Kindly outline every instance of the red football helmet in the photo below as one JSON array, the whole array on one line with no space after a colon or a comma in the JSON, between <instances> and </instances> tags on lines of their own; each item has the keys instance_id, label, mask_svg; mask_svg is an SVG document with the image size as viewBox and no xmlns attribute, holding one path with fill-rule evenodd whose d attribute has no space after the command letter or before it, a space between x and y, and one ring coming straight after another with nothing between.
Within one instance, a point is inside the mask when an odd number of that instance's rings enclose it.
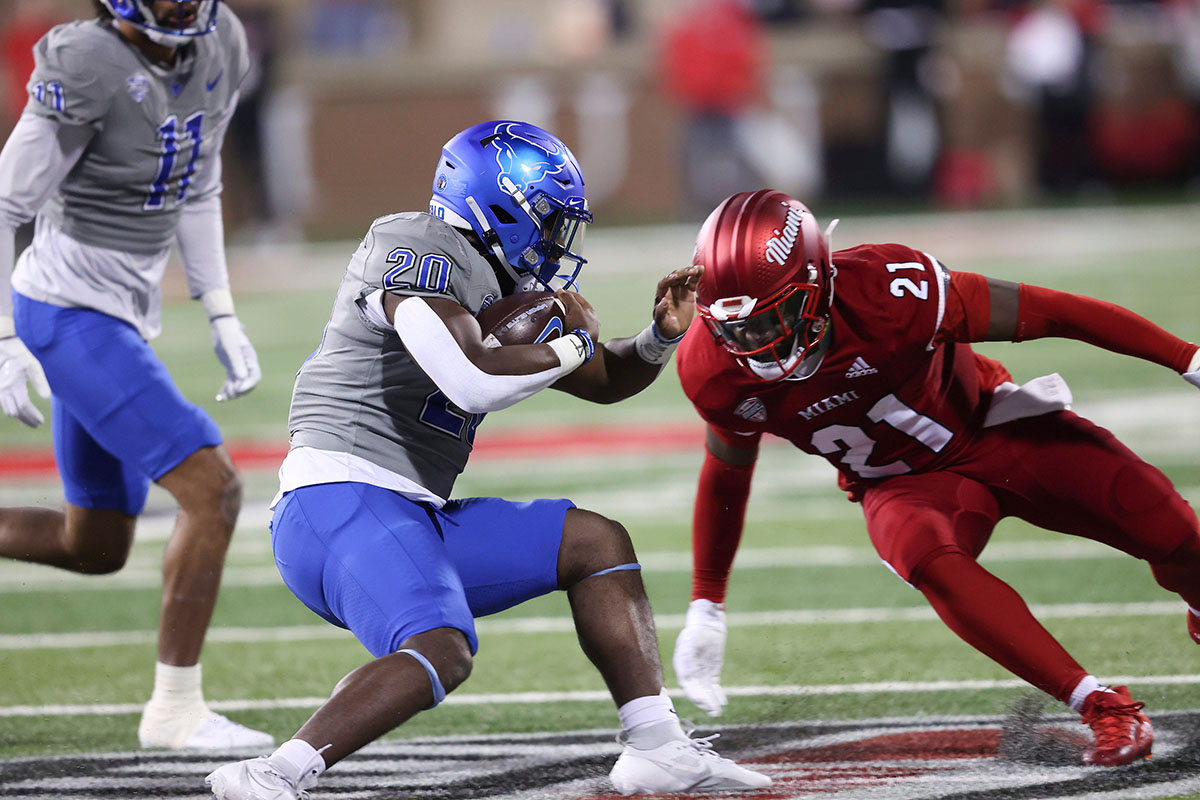
<instances>
[{"instance_id":1,"label":"red football helmet","mask_svg":"<svg viewBox=\"0 0 1200 800\"><path fill-rule=\"evenodd\" d=\"M698 234L693 263L706 267L696 292L699 314L722 345L760 378L779 381L794 372L805 356L815 348L826 329L836 271L831 264L828 244L809 208L797 200L775 189L735 194L721 203L709 216Z\"/></svg>"}]
</instances>

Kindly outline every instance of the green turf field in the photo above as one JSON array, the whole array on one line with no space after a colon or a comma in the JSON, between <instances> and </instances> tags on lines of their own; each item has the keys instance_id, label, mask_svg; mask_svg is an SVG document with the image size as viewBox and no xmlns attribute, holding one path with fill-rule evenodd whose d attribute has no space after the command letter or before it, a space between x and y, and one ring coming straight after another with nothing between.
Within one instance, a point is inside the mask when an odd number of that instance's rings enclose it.
<instances>
[{"instance_id":1,"label":"green turf field","mask_svg":"<svg viewBox=\"0 0 1200 800\"><path fill-rule=\"evenodd\" d=\"M888 572L873 555L856 507L843 500L826 465L787 447L770 444L760 460L746 533L728 598L730 629L725 676L732 698L723 721L738 723L922 715L1002 713L1022 693L1006 672L961 642L927 611L922 597ZM156 489L130 562L118 576L88 579L21 564L0 563L0 757L135 748L136 710L150 692L158 601L157 573L172 504ZM1117 211L848 221L837 231L837 246L915 231L902 241L940 256L949 266L1119 301L1191 341L1200 339L1195 276L1200 247L1194 211L1175 208L1123 220ZM1185 632L1182 603L1157 587L1144 564L1092 545L1005 521L982 561L1015 586L1077 659L1102 679L1128 683L1150 712L1200 708L1200 653ZM308 613L277 580L264 524L274 478L269 470L247 473L247 499L203 661L206 695L237 719L286 739L341 676L368 657L356 642ZM606 456L587 453L471 464L456 489L457 495L565 496L626 524L643 560L670 687L676 685L668 662L689 594L689 518L700 452L690 449ZM616 727L601 681L578 650L564 596L549 596L483 622L474 674L451 703L404 726L399 736ZM1139 453L1168 472L1194 506L1200 499L1200 395L1171 372L1069 341L982 346L1023 380L1057 370L1075 389L1076 410L1111 428ZM261 357L266 379L250 396L221 407L211 400L223 377L197 304L171 299L164 310L166 334L155 344L185 393L211 410L229 440L284 441L292 375L318 341L333 295L332 288L243 293L238 308ZM690 258L689 229L682 227L594 235L596 255L585 273L584 291L600 312L603 338L633 333L645 324L657 275ZM694 418L671 368L652 389L620 406L596 408L551 391L488 418L479 433L536 426L674 423ZM55 504L60 496L53 482L17 481L0 488L0 502ZM48 447L50 434L0 419L0 447ZM285 287L289 264L235 254L235 281L254 267L267 271L266 283ZM302 264L311 285L335 285L343 263ZM700 718L700 711L680 698L680 713Z\"/></svg>"}]
</instances>

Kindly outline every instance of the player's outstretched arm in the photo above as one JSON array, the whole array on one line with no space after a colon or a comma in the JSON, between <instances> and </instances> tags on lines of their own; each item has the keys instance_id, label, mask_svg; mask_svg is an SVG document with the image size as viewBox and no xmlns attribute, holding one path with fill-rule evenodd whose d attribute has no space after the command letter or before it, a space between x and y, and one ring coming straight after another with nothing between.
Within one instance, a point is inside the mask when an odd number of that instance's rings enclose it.
<instances>
[{"instance_id":1,"label":"player's outstretched arm","mask_svg":"<svg viewBox=\"0 0 1200 800\"><path fill-rule=\"evenodd\" d=\"M727 700L720 682L726 636L726 625L724 603L729 573L741 538L754 465L757 455L758 437L747 437L746 447L734 447L728 440L738 435L725 431L719 431L710 426L707 433L705 459L701 469L693 516L693 588L685 625L676 641L673 662L681 687L690 700L711 716L719 716Z\"/></svg>"},{"instance_id":2,"label":"player's outstretched arm","mask_svg":"<svg viewBox=\"0 0 1200 800\"><path fill-rule=\"evenodd\" d=\"M465 308L455 301L443 298L407 297L383 293L383 309L411 356L456 406L469 413L484 413L503 409L545 388L586 363L593 353L592 346L598 327L594 311L582 298L567 304L566 324L571 333L546 343L489 348L484 342L478 322Z\"/></svg>"},{"instance_id":3,"label":"player's outstretched arm","mask_svg":"<svg viewBox=\"0 0 1200 800\"><path fill-rule=\"evenodd\" d=\"M946 314L938 338L959 341L1020 341L1048 337L1072 338L1115 352L1144 359L1172 369L1200 389L1200 348L1166 331L1154 323L1119 305L1089 297L1026 284L1018 284L969 273L956 272L951 274Z\"/></svg>"},{"instance_id":4,"label":"player's outstretched arm","mask_svg":"<svg viewBox=\"0 0 1200 800\"><path fill-rule=\"evenodd\" d=\"M617 402L640 392L654 381L689 327L695 315L695 290L704 267L691 266L669 272L657 284L651 325L633 337L609 340L598 347L596 357L587 365L553 386L585 400L604 404Z\"/></svg>"}]
</instances>

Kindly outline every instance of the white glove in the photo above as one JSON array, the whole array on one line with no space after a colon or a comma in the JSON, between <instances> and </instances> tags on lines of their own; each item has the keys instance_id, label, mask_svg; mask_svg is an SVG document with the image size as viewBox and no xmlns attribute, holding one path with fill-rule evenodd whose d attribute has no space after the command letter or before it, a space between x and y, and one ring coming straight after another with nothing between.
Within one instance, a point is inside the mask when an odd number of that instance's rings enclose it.
<instances>
[{"instance_id":1,"label":"white glove","mask_svg":"<svg viewBox=\"0 0 1200 800\"><path fill-rule=\"evenodd\" d=\"M705 599L696 599L689 604L685 625L678 638L674 649L673 664L681 687L689 700L713 717L719 716L728 701L720 684L720 680L726 637L725 611L723 607Z\"/></svg>"},{"instance_id":2,"label":"white glove","mask_svg":"<svg viewBox=\"0 0 1200 800\"><path fill-rule=\"evenodd\" d=\"M11 333L6 338L0 338L0 407L6 415L16 418L33 429L44 423L44 416L30 400L27 387L27 381L44 400L50 398L50 388L42 368L21 340ZM7 327L11 332L11 321L0 320L0 327Z\"/></svg>"},{"instance_id":3,"label":"white glove","mask_svg":"<svg viewBox=\"0 0 1200 800\"><path fill-rule=\"evenodd\" d=\"M1193 356L1187 371L1182 374L1183 379L1200 389L1200 349Z\"/></svg>"},{"instance_id":4,"label":"white glove","mask_svg":"<svg viewBox=\"0 0 1200 800\"><path fill-rule=\"evenodd\" d=\"M235 315L212 317L210 324L214 349L227 374L227 379L216 396L217 401L222 402L244 395L256 386L261 378L261 371L256 353L244 330L243 326Z\"/></svg>"}]
</instances>

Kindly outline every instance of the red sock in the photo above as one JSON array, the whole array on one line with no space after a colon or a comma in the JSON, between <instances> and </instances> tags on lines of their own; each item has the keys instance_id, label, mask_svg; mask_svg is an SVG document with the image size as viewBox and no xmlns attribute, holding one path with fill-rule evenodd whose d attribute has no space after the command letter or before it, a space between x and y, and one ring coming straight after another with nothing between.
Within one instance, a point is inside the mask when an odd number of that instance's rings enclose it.
<instances>
[{"instance_id":1,"label":"red sock","mask_svg":"<svg viewBox=\"0 0 1200 800\"><path fill-rule=\"evenodd\" d=\"M951 552L936 558L921 570L917 588L921 590L945 624L966 642L1027 682L1064 702L1068 701L1074 687L1088 674L1032 615L1022 598L1010 587L965 554Z\"/></svg>"}]
</instances>

